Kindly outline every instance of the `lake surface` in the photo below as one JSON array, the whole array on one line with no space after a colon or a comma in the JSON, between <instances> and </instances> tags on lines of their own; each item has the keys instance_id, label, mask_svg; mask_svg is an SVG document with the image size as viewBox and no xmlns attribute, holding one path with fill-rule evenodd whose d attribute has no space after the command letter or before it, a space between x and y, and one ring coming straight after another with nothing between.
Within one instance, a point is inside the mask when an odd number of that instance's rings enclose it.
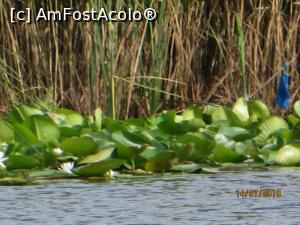
<instances>
[{"instance_id":1,"label":"lake surface","mask_svg":"<svg viewBox=\"0 0 300 225\"><path fill-rule=\"evenodd\" d=\"M55 182L32 186L10 187L0 186L0 225L76 225L95 224L103 225L110 224L133 225L147 224L151 225L168 224L263 224L268 224L300 224L300 170L283 169L275 172L250 172L189 175L169 175L143 178L125 179L119 179L109 182L91 183L73 180ZM264 189L266 188L282 188L282 196L278 199L249 199L237 198L236 189Z\"/></svg>"}]
</instances>

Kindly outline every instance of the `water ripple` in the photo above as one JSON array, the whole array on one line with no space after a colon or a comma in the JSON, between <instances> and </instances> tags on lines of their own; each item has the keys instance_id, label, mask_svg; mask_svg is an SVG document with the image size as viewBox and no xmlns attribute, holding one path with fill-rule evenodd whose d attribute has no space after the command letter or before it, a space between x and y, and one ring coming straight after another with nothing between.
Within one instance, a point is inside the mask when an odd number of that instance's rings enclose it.
<instances>
[{"instance_id":1,"label":"water ripple","mask_svg":"<svg viewBox=\"0 0 300 225\"><path fill-rule=\"evenodd\" d=\"M69 181L56 182L37 186L11 187L1 187L0 198L0 224L19 225L35 224L48 225L55 225L108 224L134 225L187 224L297 224L300 220L300 204L299 200L300 194L298 186L300 182L300 170L292 171L280 170L275 172L227 173L212 175L196 175L140 178L119 180L105 183L93 183ZM249 189L251 188L282 188L282 197L278 199L237 199L235 189Z\"/></svg>"}]
</instances>

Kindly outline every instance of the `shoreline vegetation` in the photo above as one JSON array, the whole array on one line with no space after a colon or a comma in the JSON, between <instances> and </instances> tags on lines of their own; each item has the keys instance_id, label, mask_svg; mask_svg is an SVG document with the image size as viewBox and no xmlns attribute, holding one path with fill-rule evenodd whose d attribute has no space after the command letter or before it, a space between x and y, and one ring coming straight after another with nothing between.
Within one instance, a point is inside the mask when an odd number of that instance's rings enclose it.
<instances>
[{"instance_id":1,"label":"shoreline vegetation","mask_svg":"<svg viewBox=\"0 0 300 225\"><path fill-rule=\"evenodd\" d=\"M0 0L0 123L0 185L18 185L38 183L42 180L63 179L106 179L141 176L164 173L213 173L248 169L263 170L272 166L300 166L300 104L299 100L300 56L300 5L298 1L265 1L261 0L219 1L168 0L164 1L111 0L35 1ZM18 10L29 8L33 16L42 8L47 11L58 11L63 12L64 8L72 8L77 11L98 10L105 8L107 12L131 9L142 12L148 8L156 9L157 21L125 22L77 22L71 19L64 21L34 21L30 24L20 22L10 23L11 8ZM273 105L282 65L285 60L290 64L287 72L291 75L290 87L292 107L279 116L281 112Z\"/></svg>"},{"instance_id":2,"label":"shoreline vegetation","mask_svg":"<svg viewBox=\"0 0 300 225\"><path fill-rule=\"evenodd\" d=\"M110 1L106 0L74 1L14 1L0 0L0 111L5 113L14 105L20 103L28 104L44 98L60 107L69 108L84 114L91 114L99 106L108 117L124 119L141 116L149 116L170 109L183 110L191 105L212 102L228 106L232 105L239 96L250 96L254 93L253 99L259 99L266 103L273 114L279 113L273 105L278 79L274 79L264 86L269 79L279 73L283 61L290 61L291 87L292 101L298 100L300 63L299 65L300 37L299 25L300 6L298 1L276 1L250 0L236 1L150 1L122 0ZM11 9L23 10L29 7L34 15L41 9L63 12L64 7L80 11L105 8L107 12L130 9L142 11L151 6L159 13L156 21L128 22L111 23L107 22L76 22L71 19L65 22L34 21L30 24L18 22L14 24L9 22Z\"/></svg>"},{"instance_id":3,"label":"shoreline vegetation","mask_svg":"<svg viewBox=\"0 0 300 225\"><path fill-rule=\"evenodd\" d=\"M247 101L243 98L239 98L231 108L209 103L202 111L199 107L191 107L178 114L174 110L164 111L161 115L124 120L116 120L104 116L99 108L90 116L83 116L72 110L61 108L57 108L53 105L18 105L10 111L7 118L0 119L0 185L20 185L43 182L41 180L66 179L79 179L98 180L118 178L126 178L166 173L181 174L231 172L254 170L265 171L271 166L281 166L294 167L300 165L300 100L294 104L294 112L285 119L279 116L272 116L267 106L262 102L258 100Z\"/></svg>"}]
</instances>

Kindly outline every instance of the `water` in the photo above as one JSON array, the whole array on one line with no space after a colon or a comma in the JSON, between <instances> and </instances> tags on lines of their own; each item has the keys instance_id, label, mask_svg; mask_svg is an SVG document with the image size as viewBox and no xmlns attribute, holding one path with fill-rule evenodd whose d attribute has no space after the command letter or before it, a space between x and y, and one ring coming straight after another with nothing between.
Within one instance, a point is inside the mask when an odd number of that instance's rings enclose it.
<instances>
[{"instance_id":1,"label":"water","mask_svg":"<svg viewBox=\"0 0 300 225\"><path fill-rule=\"evenodd\" d=\"M7 225L83 225L87 224L92 225L120 224L124 225L155 224L234 224L300 224L300 218L300 170L281 170L274 172L251 172L174 176L176 175L143 178L121 179L110 182L94 183L79 181L62 181L35 186L7 187L0 187L0 225ZM243 188L282 188L282 195L281 199L238 199L234 190Z\"/></svg>"}]
</instances>

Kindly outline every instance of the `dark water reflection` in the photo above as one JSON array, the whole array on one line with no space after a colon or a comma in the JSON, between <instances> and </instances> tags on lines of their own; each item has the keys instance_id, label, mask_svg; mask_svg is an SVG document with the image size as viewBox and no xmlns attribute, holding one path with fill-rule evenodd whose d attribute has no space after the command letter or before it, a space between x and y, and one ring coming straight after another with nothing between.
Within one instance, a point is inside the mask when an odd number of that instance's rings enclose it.
<instances>
[{"instance_id":1,"label":"dark water reflection","mask_svg":"<svg viewBox=\"0 0 300 225\"><path fill-rule=\"evenodd\" d=\"M63 181L36 186L12 187L0 187L0 225L7 225L37 224L46 225L76 225L95 224L99 225L114 224L181 224L293 224L300 224L300 171L282 170L275 172L227 173L208 175L168 176L131 179L124 179L103 183L88 183L80 181ZM282 197L278 199L237 199L235 189L249 188L282 188Z\"/></svg>"}]
</instances>

